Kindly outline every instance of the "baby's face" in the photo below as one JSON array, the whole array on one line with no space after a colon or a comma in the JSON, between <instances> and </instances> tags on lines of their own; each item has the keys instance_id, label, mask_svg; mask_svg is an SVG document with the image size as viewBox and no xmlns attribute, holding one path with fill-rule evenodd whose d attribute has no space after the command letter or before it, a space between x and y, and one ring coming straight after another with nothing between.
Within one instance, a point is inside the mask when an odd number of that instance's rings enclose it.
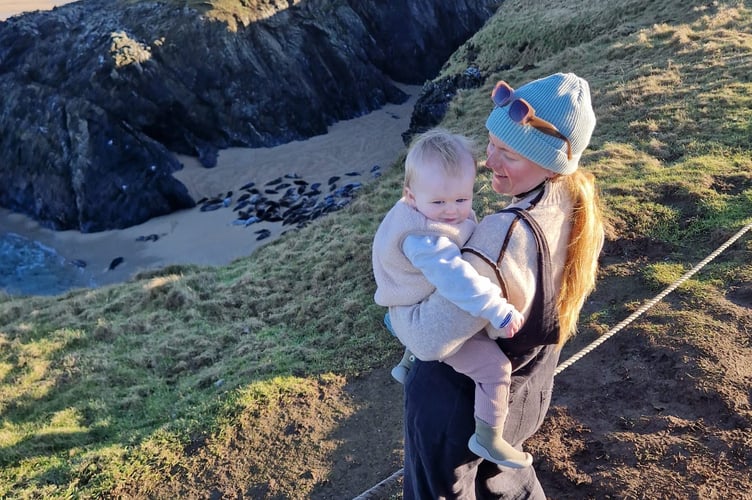
<instances>
[{"instance_id":1,"label":"baby's face","mask_svg":"<svg viewBox=\"0 0 752 500\"><path fill-rule=\"evenodd\" d=\"M475 164L469 156L463 164L462 172L457 176L448 176L429 167L420 167L413 181L413 187L405 189L407 202L430 220L451 224L461 223L470 216L472 209L473 193L475 178Z\"/></svg>"}]
</instances>

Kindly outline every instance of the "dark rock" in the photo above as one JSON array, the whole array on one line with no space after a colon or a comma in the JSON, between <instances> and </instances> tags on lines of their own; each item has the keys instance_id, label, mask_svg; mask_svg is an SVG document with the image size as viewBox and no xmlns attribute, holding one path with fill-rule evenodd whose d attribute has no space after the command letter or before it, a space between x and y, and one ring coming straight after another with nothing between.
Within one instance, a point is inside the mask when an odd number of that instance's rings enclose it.
<instances>
[{"instance_id":1,"label":"dark rock","mask_svg":"<svg viewBox=\"0 0 752 500\"><path fill-rule=\"evenodd\" d=\"M325 133L329 125L408 98L393 82L418 82L432 77L451 52L484 23L499 3L487 0L402 0L385 3L374 0L224 3L235 10L233 15L211 10L210 2L81 0L44 12L27 13L0 23L0 156L4 161L0 176L0 205L27 214L52 229L75 229L85 232L132 226L153 217L195 205L184 186L171 175L182 167L174 153L197 156L204 167L215 167L219 150L228 147L268 147Z\"/></svg>"},{"instance_id":2,"label":"dark rock","mask_svg":"<svg viewBox=\"0 0 752 500\"><path fill-rule=\"evenodd\" d=\"M426 82L414 107L408 130L402 134L403 142L408 145L413 137L437 125L444 117L451 101L459 89L479 88L484 82L484 78L476 67L470 67L460 74L452 75L432 81Z\"/></svg>"},{"instance_id":3,"label":"dark rock","mask_svg":"<svg viewBox=\"0 0 752 500\"><path fill-rule=\"evenodd\" d=\"M461 0L456 1L408 0L381 2L375 1L349 0L350 6L362 19L375 42L375 46L365 46L376 66L396 81L419 84L436 75L452 53L485 23L504 1L483 1Z\"/></svg>"},{"instance_id":4,"label":"dark rock","mask_svg":"<svg viewBox=\"0 0 752 500\"><path fill-rule=\"evenodd\" d=\"M219 149L209 144L204 145L197 145L197 150L199 162L206 168L211 168L215 167L218 159Z\"/></svg>"}]
</instances>

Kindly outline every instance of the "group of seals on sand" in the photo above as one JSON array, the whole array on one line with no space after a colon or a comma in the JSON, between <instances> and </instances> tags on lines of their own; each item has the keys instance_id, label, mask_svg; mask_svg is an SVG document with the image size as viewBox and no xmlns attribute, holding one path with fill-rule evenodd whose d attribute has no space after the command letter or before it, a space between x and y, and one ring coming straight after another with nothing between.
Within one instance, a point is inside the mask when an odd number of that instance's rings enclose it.
<instances>
[{"instance_id":1,"label":"group of seals on sand","mask_svg":"<svg viewBox=\"0 0 752 500\"><path fill-rule=\"evenodd\" d=\"M255 182L248 182L240 187L236 196L232 190L210 198L202 198L195 204L201 212L207 212L229 207L234 203L233 211L237 216L231 223L238 226L247 227L259 222L281 222L283 226L290 225L301 228L321 216L341 209L348 205L362 187L362 183L357 181L342 183L343 178L361 177L361 172L353 171L340 176L331 176L326 183L326 195L322 189L325 183L319 182L310 183L297 174L286 174L267 182L262 187L257 187ZM257 241L267 238L272 234L270 229L264 228L255 231ZM111 261L106 271L112 271L124 262L124 257L118 256ZM161 235L150 234L137 237L136 241L144 242L157 241ZM374 165L370 170L371 178L378 178L381 174L380 165ZM87 265L85 261L76 259L70 262L77 267L83 268Z\"/></svg>"},{"instance_id":2,"label":"group of seals on sand","mask_svg":"<svg viewBox=\"0 0 752 500\"><path fill-rule=\"evenodd\" d=\"M198 209L203 212L213 211L229 207L234 204L232 210L236 215L231 224L246 227L264 221L301 228L322 215L339 210L347 206L362 187L362 183L357 181L343 182L346 177L354 178L362 176L361 172L353 171L340 176L331 176L325 184L321 182L309 182L296 173L289 173L269 181L262 186L258 186L252 181L241 186L237 192L229 191L210 198L202 198L197 203ZM272 232L268 229L261 229L255 232L257 241L269 237ZM369 172L373 178L381 175L380 166L374 165Z\"/></svg>"}]
</instances>

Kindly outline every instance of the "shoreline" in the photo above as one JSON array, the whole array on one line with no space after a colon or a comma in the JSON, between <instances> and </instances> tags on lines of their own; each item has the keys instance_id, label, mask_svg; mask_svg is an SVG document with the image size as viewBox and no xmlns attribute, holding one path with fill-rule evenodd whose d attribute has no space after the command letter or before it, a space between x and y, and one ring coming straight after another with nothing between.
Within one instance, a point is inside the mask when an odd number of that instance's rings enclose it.
<instances>
[{"instance_id":1,"label":"shoreline","mask_svg":"<svg viewBox=\"0 0 752 500\"><path fill-rule=\"evenodd\" d=\"M75 1L76 0L0 0L0 22L12 16L26 12L29 12L43 10L50 10L56 7Z\"/></svg>"},{"instance_id":2,"label":"shoreline","mask_svg":"<svg viewBox=\"0 0 752 500\"><path fill-rule=\"evenodd\" d=\"M53 249L70 265L75 261L85 261L84 280L96 287L123 282L142 271L161 268L173 264L191 264L203 266L222 266L240 258L250 256L256 248L273 240L290 228L278 222L261 222L249 227L232 225L233 213L230 207L203 213L198 207L154 218L129 228L84 234L74 230L56 231L45 228L29 217L0 208L0 233L14 233ZM347 181L365 184L374 180L371 170L377 164L383 172L391 167L405 147L401 135L408 129L413 107L421 87L397 84L411 97L401 105L389 104L366 115L330 125L326 134L270 148L232 148L220 151L216 168L206 169L193 157L177 155L184 168L173 175L184 184L195 201L235 190L252 180L258 186L285 174L297 175L309 181L326 183L330 177L359 171L359 176L346 177ZM270 236L258 241L256 230L269 229ZM110 270L110 262L119 257L123 259L122 263ZM138 241L149 235L158 235L157 241Z\"/></svg>"}]
</instances>

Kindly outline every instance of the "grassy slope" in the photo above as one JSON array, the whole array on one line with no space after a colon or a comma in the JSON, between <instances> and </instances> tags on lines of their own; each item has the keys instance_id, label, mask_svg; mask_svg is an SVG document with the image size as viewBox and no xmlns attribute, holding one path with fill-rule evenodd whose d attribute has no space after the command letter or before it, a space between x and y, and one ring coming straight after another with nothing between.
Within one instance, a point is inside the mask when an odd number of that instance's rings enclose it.
<instances>
[{"instance_id":1,"label":"grassy slope","mask_svg":"<svg viewBox=\"0 0 752 500\"><path fill-rule=\"evenodd\" d=\"M224 268L171 267L118 286L72 292L57 298L0 298L0 412L0 494L61 496L105 493L129 475L151 480L182 459L185 445L197 437L228 432L241 412L265 408L284 395L304 392L332 374L346 376L389 365L401 349L381 328L382 310L373 304L369 244L378 221L399 194L400 168L393 168L349 207ZM452 57L443 71L453 74L475 63L489 77L486 87L457 96L443 124L483 140L491 83L502 77L514 85L557 71L572 71L590 80L599 123L583 165L598 175L611 228L601 285L628 279L659 289L679 276L752 219L752 155L748 150L752 127L752 14L743 2L617 0L613 2L508 0L495 18ZM752 279L748 238L684 286L688 303ZM628 314L629 304L613 304L607 309L585 313L581 329L585 335L616 323ZM483 215L500 205L481 174L477 210ZM660 254L661 259L644 259L647 254Z\"/></svg>"}]
</instances>

